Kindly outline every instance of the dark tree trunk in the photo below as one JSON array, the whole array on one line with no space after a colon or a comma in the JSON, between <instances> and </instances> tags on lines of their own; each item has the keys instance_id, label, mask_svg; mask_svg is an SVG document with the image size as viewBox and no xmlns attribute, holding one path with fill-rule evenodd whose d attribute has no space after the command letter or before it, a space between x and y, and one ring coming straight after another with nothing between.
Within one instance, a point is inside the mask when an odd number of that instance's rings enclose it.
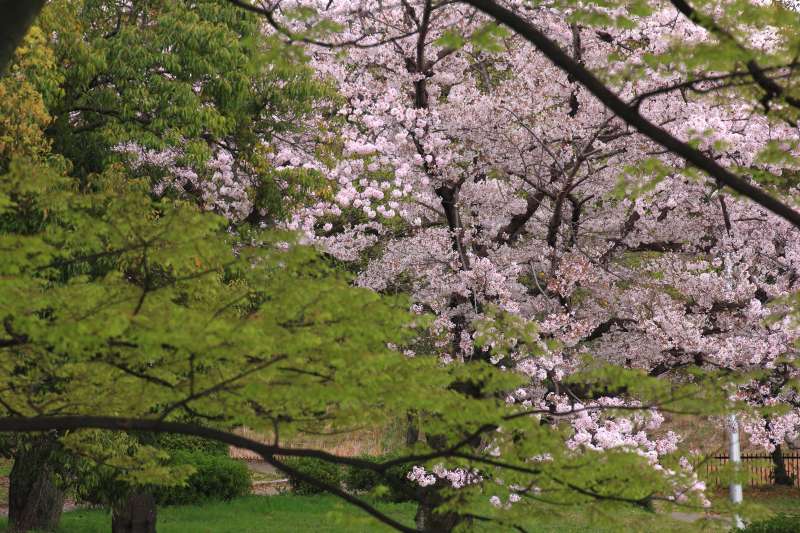
<instances>
[{"instance_id":1,"label":"dark tree trunk","mask_svg":"<svg viewBox=\"0 0 800 533\"><path fill-rule=\"evenodd\" d=\"M406 423L405 442L406 446L412 446L418 442L420 435L418 420L417 416L415 412L409 411L406 415Z\"/></svg>"},{"instance_id":2,"label":"dark tree trunk","mask_svg":"<svg viewBox=\"0 0 800 533\"><path fill-rule=\"evenodd\" d=\"M783 457L782 450L780 445L776 445L774 450L771 455L773 463L773 479L775 485L784 485L789 486L793 485L793 481L792 477L788 475Z\"/></svg>"},{"instance_id":3,"label":"dark tree trunk","mask_svg":"<svg viewBox=\"0 0 800 533\"><path fill-rule=\"evenodd\" d=\"M32 530L54 531L58 526L64 503L64 492L56 485L53 467L53 454L57 445L51 439L35 441L30 448L19 451L16 455L9 479L9 495L8 499L9 513L9 532L24 532Z\"/></svg>"},{"instance_id":4,"label":"dark tree trunk","mask_svg":"<svg viewBox=\"0 0 800 533\"><path fill-rule=\"evenodd\" d=\"M133 493L124 500L113 507L112 518L112 533L156 533L156 501L152 494L146 493Z\"/></svg>"},{"instance_id":5,"label":"dark tree trunk","mask_svg":"<svg viewBox=\"0 0 800 533\"><path fill-rule=\"evenodd\" d=\"M439 491L434 488L424 488L420 497L417 510L415 517L415 524L418 530L423 532L438 533L446 533L452 531L464 518L457 513L450 512L444 513L435 513L436 509L443 501L442 497Z\"/></svg>"}]
</instances>

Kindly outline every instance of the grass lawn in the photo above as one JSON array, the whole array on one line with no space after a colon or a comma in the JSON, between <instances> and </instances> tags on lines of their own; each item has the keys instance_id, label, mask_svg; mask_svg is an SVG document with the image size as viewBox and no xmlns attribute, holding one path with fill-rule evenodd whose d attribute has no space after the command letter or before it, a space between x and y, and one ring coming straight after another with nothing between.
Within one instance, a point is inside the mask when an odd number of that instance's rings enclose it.
<instances>
[{"instance_id":1,"label":"grass lawn","mask_svg":"<svg viewBox=\"0 0 800 533\"><path fill-rule=\"evenodd\" d=\"M229 502L211 503L200 506L159 507L158 522L158 533L284 533L366 533L390 531L357 509L346 504L332 496L298 496L284 494L275 496L249 496ZM690 523L662 514L657 515L627 508L611 509L588 507L581 508L545 509L539 514L532 512L526 530L534 533L615 533L620 532L675 533L708 531L717 532L730 531L729 522L722 520L701 520ZM769 513L783 512L793 514L800 513L800 489L752 489L746 491L744 500L762 504ZM110 529L110 515L102 510L78 510L64 513L59 533L107 533ZM378 503L379 508L396 519L412 527L415 508L413 504ZM490 532L502 531L495 526L478 530ZM714 499L725 498L724 492L718 492ZM5 518L0 523L0 531L5 531Z\"/></svg>"},{"instance_id":2,"label":"grass lawn","mask_svg":"<svg viewBox=\"0 0 800 533\"><path fill-rule=\"evenodd\" d=\"M209 503L201 506L185 506L163 507L158 509L157 528L159 533L284 533L306 532L323 533L368 533L394 530L382 527L369 517L333 496L307 496L278 495L269 497L251 496L237 499L230 502ZM111 520L110 514L103 510L77 510L64 513L58 533L109 533ZM412 526L415 508L412 504L379 504L380 510ZM0 523L0 531L6 531L6 521L4 517Z\"/></svg>"}]
</instances>

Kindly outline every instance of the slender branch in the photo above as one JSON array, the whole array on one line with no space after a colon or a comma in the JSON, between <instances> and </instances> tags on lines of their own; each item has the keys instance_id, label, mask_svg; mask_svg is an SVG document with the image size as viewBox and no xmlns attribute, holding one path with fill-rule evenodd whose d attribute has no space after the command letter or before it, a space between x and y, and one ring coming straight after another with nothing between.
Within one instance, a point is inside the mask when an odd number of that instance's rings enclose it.
<instances>
[{"instance_id":1,"label":"slender branch","mask_svg":"<svg viewBox=\"0 0 800 533\"><path fill-rule=\"evenodd\" d=\"M767 112L769 109L769 103L775 97L781 97L791 106L800 109L800 99L787 95L784 88L773 80L764 75L764 69L752 58L753 54L729 32L717 24L713 19L698 12L685 0L670 0L673 6L691 21L715 35L722 40L731 43L740 51L752 57L746 63L747 70L753 79L765 92L761 102Z\"/></svg>"},{"instance_id":2,"label":"slender branch","mask_svg":"<svg viewBox=\"0 0 800 533\"><path fill-rule=\"evenodd\" d=\"M667 85L648 91L639 94L631 101L631 105L635 107L641 104L644 100L674 91L689 90L698 93L703 93L729 86L738 86L752 84L753 82L743 82L735 83L730 80L752 77L753 73L749 71L735 71L718 75L697 77ZM764 68L758 71L758 75L766 77L766 74L772 72L797 66L796 61L788 64L772 67ZM728 82L708 88L698 88L700 84L720 83L721 82ZM777 77L781 78L786 76L779 74Z\"/></svg>"},{"instance_id":3,"label":"slender branch","mask_svg":"<svg viewBox=\"0 0 800 533\"><path fill-rule=\"evenodd\" d=\"M164 420L169 414L182 407L186 407L191 402L208 396L225 389L228 386L248 376L287 358L287 355L276 355L271 358L213 385L201 391L193 393L181 400L172 404L163 410L160 416L160 420Z\"/></svg>"}]
</instances>

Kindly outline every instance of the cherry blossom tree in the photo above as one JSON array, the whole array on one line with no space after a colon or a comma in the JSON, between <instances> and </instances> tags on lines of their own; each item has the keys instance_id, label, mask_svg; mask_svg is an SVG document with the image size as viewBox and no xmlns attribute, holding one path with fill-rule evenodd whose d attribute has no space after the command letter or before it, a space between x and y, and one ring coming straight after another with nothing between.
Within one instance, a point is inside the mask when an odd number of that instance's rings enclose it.
<instances>
[{"instance_id":1,"label":"cherry blossom tree","mask_svg":"<svg viewBox=\"0 0 800 533\"><path fill-rule=\"evenodd\" d=\"M336 193L296 212L288 225L357 272L357 284L384 292L411 292L415 311L435 313L429 342L444 363L482 359L529 375L530 387L513 392L507 400L559 410L617 400L611 397L588 397L564 379L581 369L585 355L675 381L689 380L689 369L718 369L739 374L759 371L741 385L735 397L756 406L789 406L792 411L767 418L756 416L745 425L754 442L771 449L797 434L799 399L794 389L797 330L783 300L797 290L798 242L793 225L760 205L727 194L720 188L728 182L702 179L680 156L643 135L546 56L475 9L486 2L363 2L280 2L269 4L269 22L278 33L310 43L319 76L333 81L348 102L340 108L341 129L316 139L317 147L286 144L280 152L289 166L294 159L325 173ZM654 6L640 17L620 9L595 11L636 20L632 25L595 24L581 20L579 10L506 2L509 9L541 30L585 70L601 73L637 114L724 168L742 169L752 175L784 175L784 194L794 192L795 123L769 113L768 103L729 90L730 86L763 86L764 74L743 80L743 74L667 69L651 58L675 53L675 43L705 47L718 35L682 4ZM494 322L499 311L536 323L547 353L531 357L500 329L478 343L478 324ZM611 447L627 442L629 421L598 421L587 414L576 420L571 445ZM749 28L754 49L770 50L782 45L774 30ZM669 433L641 444L646 450L674 449L677 437ZM321 19L335 22L341 30L324 42L313 30ZM321 146L335 146L341 154L334 162L308 159ZM314 8L315 15L298 16L300 6ZM767 156L777 149L787 156L779 160ZM510 342L504 353L491 348Z\"/></svg>"}]
</instances>

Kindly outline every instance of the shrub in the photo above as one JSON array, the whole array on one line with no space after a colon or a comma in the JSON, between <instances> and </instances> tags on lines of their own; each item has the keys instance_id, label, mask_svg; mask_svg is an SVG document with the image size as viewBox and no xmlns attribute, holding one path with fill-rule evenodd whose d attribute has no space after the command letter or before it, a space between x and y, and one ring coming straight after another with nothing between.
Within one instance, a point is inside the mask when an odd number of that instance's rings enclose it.
<instances>
[{"instance_id":1,"label":"shrub","mask_svg":"<svg viewBox=\"0 0 800 533\"><path fill-rule=\"evenodd\" d=\"M292 458L284 461L286 465L308 476L328 484L336 486L340 486L342 475L341 469L338 465L314 458L303 458ZM300 480L289 474L289 482L294 492L299 495L306 495L317 494L325 491L313 485Z\"/></svg>"},{"instance_id":2,"label":"shrub","mask_svg":"<svg viewBox=\"0 0 800 533\"><path fill-rule=\"evenodd\" d=\"M114 434L107 431L84 435L83 445L91 444L93 449L110 451L105 457L98 453L98 462L83 459L78 464L74 489L76 499L86 504L108 506L126 498L133 491L153 492L159 504L193 503L208 500L226 500L249 493L251 483L249 471L245 465L228 457L227 449L210 440L191 437L166 435L144 435ZM123 474L129 474L136 471L137 454L152 447L166 451L169 457L159 458L154 465L167 468L165 476L174 482L184 478L186 471L183 465L193 466L195 471L186 480L187 486L142 485L132 486Z\"/></svg>"},{"instance_id":3,"label":"shrub","mask_svg":"<svg viewBox=\"0 0 800 533\"><path fill-rule=\"evenodd\" d=\"M229 457L195 451L180 450L171 452L170 465L192 465L196 471L187 478L185 486L158 486L150 485L136 489L152 493L159 505L167 505L200 503L210 500L227 500L248 494L251 487L250 473L246 465ZM81 478L76 491L76 496L80 501L95 505L109 505L116 501L123 499L134 489L130 484L118 477L119 472L112 468L101 466L97 466L87 470Z\"/></svg>"},{"instance_id":4,"label":"shrub","mask_svg":"<svg viewBox=\"0 0 800 533\"><path fill-rule=\"evenodd\" d=\"M371 491L382 482L382 477L379 473L372 470L359 468L352 466L345 466L344 471L343 480L345 485L348 490L358 492L367 492ZM365 456L361 456L360 459L371 461L380 461L382 457Z\"/></svg>"},{"instance_id":5,"label":"shrub","mask_svg":"<svg viewBox=\"0 0 800 533\"><path fill-rule=\"evenodd\" d=\"M380 485L386 486L388 490L378 495L380 499L393 502L411 501L415 499L416 491L416 486L406 478L413 465L409 464L400 464L390 468L383 474L371 470L348 466L344 475L344 481L347 488L352 491L363 492L373 491ZM402 454L393 453L380 456L364 456L360 458L376 462L383 462L397 458Z\"/></svg>"},{"instance_id":6,"label":"shrub","mask_svg":"<svg viewBox=\"0 0 800 533\"><path fill-rule=\"evenodd\" d=\"M747 533L800 533L800 516L794 515L781 514L766 520L755 522L746 527L743 531Z\"/></svg>"},{"instance_id":7,"label":"shrub","mask_svg":"<svg viewBox=\"0 0 800 533\"><path fill-rule=\"evenodd\" d=\"M186 486L164 487L155 487L154 493L159 504L166 505L198 503L209 500L227 500L248 494L251 487L251 480L249 470L245 464L225 456L197 451L178 450L171 452L174 464L188 464L194 466L197 471L189 476Z\"/></svg>"},{"instance_id":8,"label":"shrub","mask_svg":"<svg viewBox=\"0 0 800 533\"><path fill-rule=\"evenodd\" d=\"M409 463L403 463L392 467L387 470L383 478L383 482L389 489L388 493L383 498L389 501L396 502L412 501L416 499L417 491L417 486L406 477L414 465ZM398 457L397 455L383 457L384 461Z\"/></svg>"},{"instance_id":9,"label":"shrub","mask_svg":"<svg viewBox=\"0 0 800 533\"><path fill-rule=\"evenodd\" d=\"M167 450L171 453L181 451L201 452L210 455L215 455L228 456L228 445L220 442L199 437L186 435L164 433L158 435L154 444L160 448Z\"/></svg>"}]
</instances>

